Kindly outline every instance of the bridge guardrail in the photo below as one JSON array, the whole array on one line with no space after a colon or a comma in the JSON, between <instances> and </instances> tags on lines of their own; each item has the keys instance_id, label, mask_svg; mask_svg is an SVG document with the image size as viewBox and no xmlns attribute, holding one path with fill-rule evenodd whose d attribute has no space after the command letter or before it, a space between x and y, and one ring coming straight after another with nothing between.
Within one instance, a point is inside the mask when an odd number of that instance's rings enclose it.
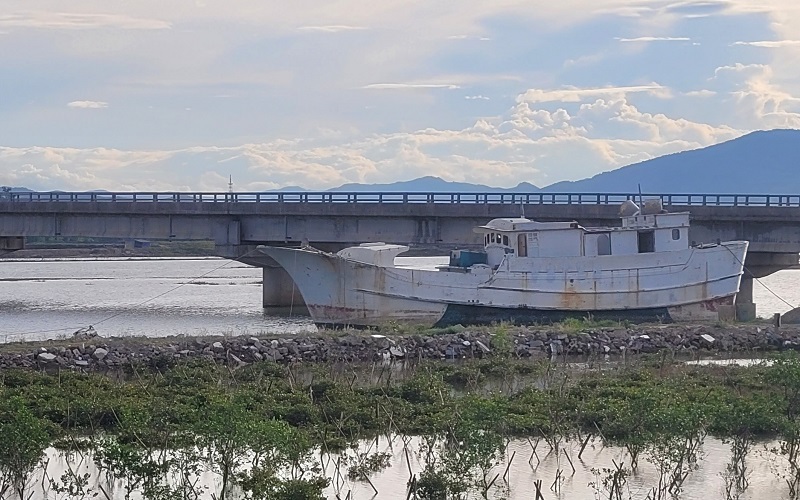
<instances>
[{"instance_id":1,"label":"bridge guardrail","mask_svg":"<svg viewBox=\"0 0 800 500\"><path fill-rule=\"evenodd\" d=\"M600 205L619 204L627 200L651 199L660 198L665 206L677 205L684 206L753 206L776 207L800 207L800 195L709 194L659 194L653 193L633 194L583 193L452 193L437 192L423 193L363 192L264 192L258 193L172 192L5 192L0 201L23 202L78 202L207 203L377 203L384 204L437 203L460 204L527 204Z\"/></svg>"}]
</instances>

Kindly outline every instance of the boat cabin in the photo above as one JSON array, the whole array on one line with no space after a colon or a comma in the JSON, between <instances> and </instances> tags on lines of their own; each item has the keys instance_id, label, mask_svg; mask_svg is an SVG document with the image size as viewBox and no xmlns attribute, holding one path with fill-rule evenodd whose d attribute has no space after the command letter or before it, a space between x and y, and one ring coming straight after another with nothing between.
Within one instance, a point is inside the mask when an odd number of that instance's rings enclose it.
<instances>
[{"instance_id":1,"label":"boat cabin","mask_svg":"<svg viewBox=\"0 0 800 500\"><path fill-rule=\"evenodd\" d=\"M487 264L495 267L509 254L519 257L593 257L683 250L689 248L689 213L643 213L637 211L631 215L623 215L621 227L601 227L585 228L574 222L539 222L524 218L506 218L494 219L484 226L475 228L476 233L483 233Z\"/></svg>"}]
</instances>

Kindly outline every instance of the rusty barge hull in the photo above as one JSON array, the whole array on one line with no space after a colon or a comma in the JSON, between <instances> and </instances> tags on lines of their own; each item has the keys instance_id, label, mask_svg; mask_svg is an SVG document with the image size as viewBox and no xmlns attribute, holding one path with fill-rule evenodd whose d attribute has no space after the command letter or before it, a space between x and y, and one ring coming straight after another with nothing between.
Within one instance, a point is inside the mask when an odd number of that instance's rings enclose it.
<instances>
[{"instance_id":1,"label":"rusty barge hull","mask_svg":"<svg viewBox=\"0 0 800 500\"><path fill-rule=\"evenodd\" d=\"M261 251L278 262L295 281L314 321L322 325L380 326L394 322L413 323L429 326L490 323L500 321L523 323L542 323L591 314L598 319L605 318L638 321L685 321L718 319L718 307L732 304L739 287L747 245L743 240L668 252L590 257L504 258L496 267L478 266L456 270L419 270L369 264L308 248L259 247Z\"/></svg>"}]
</instances>

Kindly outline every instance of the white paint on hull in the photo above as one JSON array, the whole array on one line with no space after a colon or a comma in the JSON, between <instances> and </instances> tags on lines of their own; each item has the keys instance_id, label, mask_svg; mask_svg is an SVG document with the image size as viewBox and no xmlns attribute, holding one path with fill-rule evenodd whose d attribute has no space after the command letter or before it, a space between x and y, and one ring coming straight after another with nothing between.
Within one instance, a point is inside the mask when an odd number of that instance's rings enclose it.
<instances>
[{"instance_id":1,"label":"white paint on hull","mask_svg":"<svg viewBox=\"0 0 800 500\"><path fill-rule=\"evenodd\" d=\"M433 325L442 317L448 305L481 306L493 308L528 309L547 311L612 311L665 308L675 312L678 317L711 314L707 302L732 298L738 290L748 242L729 242L718 245L675 251L618 256L525 258L508 255L494 271L482 265L459 271L438 271L384 267L362 263L312 249L295 249L275 247L260 247L261 251L275 260L288 272L297 285L316 323L359 325L378 325L393 321L400 321Z\"/></svg>"}]
</instances>

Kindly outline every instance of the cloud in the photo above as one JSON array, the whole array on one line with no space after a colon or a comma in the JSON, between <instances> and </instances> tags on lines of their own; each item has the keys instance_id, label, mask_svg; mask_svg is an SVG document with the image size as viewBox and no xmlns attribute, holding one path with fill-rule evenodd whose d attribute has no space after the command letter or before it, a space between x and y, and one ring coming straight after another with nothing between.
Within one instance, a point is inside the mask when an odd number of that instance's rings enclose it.
<instances>
[{"instance_id":1,"label":"cloud","mask_svg":"<svg viewBox=\"0 0 800 500\"><path fill-rule=\"evenodd\" d=\"M487 41L491 41L491 37L482 36L460 35L452 35L447 37L447 39L452 40L468 40Z\"/></svg>"},{"instance_id":2,"label":"cloud","mask_svg":"<svg viewBox=\"0 0 800 500\"><path fill-rule=\"evenodd\" d=\"M736 119L744 123L758 123L760 128L800 128L800 99L773 81L775 77L773 68L769 65L763 64L747 64L738 63L716 68L712 81L728 96L730 103L736 111Z\"/></svg>"},{"instance_id":3,"label":"cloud","mask_svg":"<svg viewBox=\"0 0 800 500\"><path fill-rule=\"evenodd\" d=\"M446 89L451 90L460 88L460 85L450 84L441 84L421 83L417 84L413 83L380 83L376 84L371 84L363 86L362 89L394 90L405 90L428 89Z\"/></svg>"},{"instance_id":4,"label":"cloud","mask_svg":"<svg viewBox=\"0 0 800 500\"><path fill-rule=\"evenodd\" d=\"M620 42L624 43L639 42L649 42L672 41L691 41L691 38L685 37L663 37L643 36L645 37L629 38L615 38Z\"/></svg>"},{"instance_id":5,"label":"cloud","mask_svg":"<svg viewBox=\"0 0 800 500\"><path fill-rule=\"evenodd\" d=\"M43 190L55 189L74 190L97 189L122 190L195 190L222 191L226 189L228 175L233 175L238 190L259 190L298 185L311 189L324 189L350 182L389 182L434 174L448 179L509 187L525 180L541 186L561 180L579 179L610 169L663 154L705 146L740 135L738 130L640 110L622 96L598 98L568 110L562 107L552 110L538 109L535 102L520 101L500 116L481 118L464 129L424 128L407 132L309 136L302 139L284 139L226 147L202 146L174 150L140 151L99 148L0 148L0 184L20 185Z\"/></svg>"},{"instance_id":6,"label":"cloud","mask_svg":"<svg viewBox=\"0 0 800 500\"><path fill-rule=\"evenodd\" d=\"M39 11L35 12L21 12L10 14L0 15L0 28L25 28L73 30L96 29L151 30L161 30L170 28L171 24L165 21L149 18L140 18L117 14L85 14L62 12L54 12Z\"/></svg>"},{"instance_id":7,"label":"cloud","mask_svg":"<svg viewBox=\"0 0 800 500\"><path fill-rule=\"evenodd\" d=\"M71 108L96 109L102 109L108 107L108 103L100 101L92 101L84 100L82 101L73 101L68 103L67 106Z\"/></svg>"},{"instance_id":8,"label":"cloud","mask_svg":"<svg viewBox=\"0 0 800 500\"><path fill-rule=\"evenodd\" d=\"M738 41L733 43L734 46L751 46L763 48L772 48L793 47L800 46L800 40L777 40L773 41Z\"/></svg>"},{"instance_id":9,"label":"cloud","mask_svg":"<svg viewBox=\"0 0 800 500\"><path fill-rule=\"evenodd\" d=\"M465 96L464 98L468 100L490 100L490 98L482 95L471 95L469 96Z\"/></svg>"},{"instance_id":10,"label":"cloud","mask_svg":"<svg viewBox=\"0 0 800 500\"><path fill-rule=\"evenodd\" d=\"M745 64L736 62L735 64L722 66L715 68L714 73L714 78L717 78L728 73L734 73L760 75L770 71L771 71L767 65L761 64Z\"/></svg>"},{"instance_id":11,"label":"cloud","mask_svg":"<svg viewBox=\"0 0 800 500\"><path fill-rule=\"evenodd\" d=\"M689 91L684 93L683 95L689 97L712 97L718 94L717 92L710 90L704 89L699 90Z\"/></svg>"},{"instance_id":12,"label":"cloud","mask_svg":"<svg viewBox=\"0 0 800 500\"><path fill-rule=\"evenodd\" d=\"M669 89L658 84L653 83L649 85L609 87L595 88L579 88L571 87L555 90L529 89L517 98L517 102L579 102L587 99L608 96L614 96L625 95L631 93L645 93L660 97L668 97L670 93Z\"/></svg>"},{"instance_id":13,"label":"cloud","mask_svg":"<svg viewBox=\"0 0 800 500\"><path fill-rule=\"evenodd\" d=\"M337 25L326 25L324 26L302 26L297 28L297 30L302 31L312 32L335 33L351 31L361 31L369 29L361 26Z\"/></svg>"},{"instance_id":14,"label":"cloud","mask_svg":"<svg viewBox=\"0 0 800 500\"><path fill-rule=\"evenodd\" d=\"M676 14L686 18L695 18L706 17L723 12L731 8L735 2L723 0L689 0L669 4L663 10L671 14Z\"/></svg>"}]
</instances>

